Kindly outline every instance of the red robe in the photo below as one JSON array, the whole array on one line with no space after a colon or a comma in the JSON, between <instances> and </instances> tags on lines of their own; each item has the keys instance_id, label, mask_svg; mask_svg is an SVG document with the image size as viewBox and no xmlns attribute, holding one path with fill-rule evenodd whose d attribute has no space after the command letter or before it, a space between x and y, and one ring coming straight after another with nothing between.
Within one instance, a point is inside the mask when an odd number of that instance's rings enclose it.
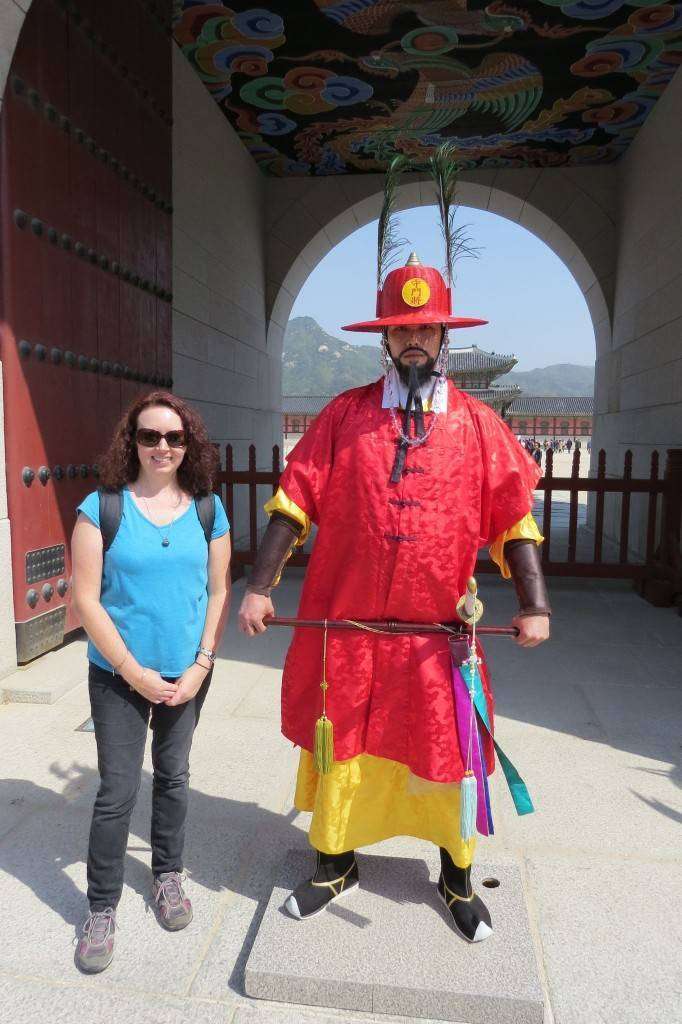
<instances>
[{"instance_id":1,"label":"red robe","mask_svg":"<svg viewBox=\"0 0 682 1024\"><path fill-rule=\"evenodd\" d=\"M455 605L474 569L478 548L487 545L531 511L533 491L541 472L508 428L490 408L448 384L448 407L425 444L409 449L401 482L389 483L396 452L396 434L390 411L382 408L383 381L342 393L328 404L290 454L279 486L319 527L303 587L298 615L305 618L397 619L430 622L455 619ZM364 752L406 764L415 775L436 782L459 782L465 772L456 733L448 642L444 636L378 636L370 633L330 631L327 646L327 714L334 724L335 758L341 762ZM312 751L315 722L321 712L322 630L300 629L295 632L285 663L282 692L282 730L287 739ZM482 675L492 724L493 702L485 666ZM492 742L484 740L489 771L493 766ZM433 413L425 416L427 430Z\"/></svg>"}]
</instances>

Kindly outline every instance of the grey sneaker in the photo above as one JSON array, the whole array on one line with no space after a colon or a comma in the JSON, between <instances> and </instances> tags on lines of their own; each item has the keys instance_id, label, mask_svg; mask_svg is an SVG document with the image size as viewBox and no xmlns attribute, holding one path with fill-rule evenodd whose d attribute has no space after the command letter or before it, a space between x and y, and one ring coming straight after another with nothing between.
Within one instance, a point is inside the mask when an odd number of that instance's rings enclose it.
<instances>
[{"instance_id":1,"label":"grey sneaker","mask_svg":"<svg viewBox=\"0 0 682 1024\"><path fill-rule=\"evenodd\" d=\"M176 872L166 872L154 878L153 887L153 896L158 909L159 919L163 926L169 930L182 930L192 921L193 913L191 901L187 897L182 886L185 877Z\"/></svg>"},{"instance_id":2,"label":"grey sneaker","mask_svg":"<svg viewBox=\"0 0 682 1024\"><path fill-rule=\"evenodd\" d=\"M102 911L91 911L84 923L81 937L78 943L75 956L75 961L78 968L85 973L98 973L105 970L112 961L114 953L115 914L114 908L108 907Z\"/></svg>"}]
</instances>

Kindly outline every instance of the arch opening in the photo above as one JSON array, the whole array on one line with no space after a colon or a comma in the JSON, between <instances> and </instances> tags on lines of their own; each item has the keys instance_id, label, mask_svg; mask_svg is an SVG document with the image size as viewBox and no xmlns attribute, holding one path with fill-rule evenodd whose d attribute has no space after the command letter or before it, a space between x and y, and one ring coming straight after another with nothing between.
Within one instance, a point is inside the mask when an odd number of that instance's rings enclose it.
<instances>
[{"instance_id":1,"label":"arch opening","mask_svg":"<svg viewBox=\"0 0 682 1024\"><path fill-rule=\"evenodd\" d=\"M498 186L468 179L461 180L457 197L459 206L496 214L523 227L545 243L569 270L586 302L594 332L597 356L610 347L616 248L615 226L609 210L601 210L594 202L592 229L586 225L585 193L561 172L539 171L533 173L535 181L528 195L519 186L529 181L522 171L515 185L512 172L499 172L505 181ZM378 218L382 205L381 176L371 176L371 183L363 183L370 193L355 201L333 202L328 182L315 183L306 199L305 184L298 189L298 195L289 189L289 200L277 217L271 217L271 228L266 242L268 258L268 340L274 344L281 340L297 296L308 277L329 252L355 231ZM433 205L433 184L423 180L411 180L398 187L397 213L418 207ZM565 186L562 211L552 216L547 211L549 199L561 184ZM278 209L274 194L270 205ZM325 205L325 191L330 201Z\"/></svg>"}]
</instances>

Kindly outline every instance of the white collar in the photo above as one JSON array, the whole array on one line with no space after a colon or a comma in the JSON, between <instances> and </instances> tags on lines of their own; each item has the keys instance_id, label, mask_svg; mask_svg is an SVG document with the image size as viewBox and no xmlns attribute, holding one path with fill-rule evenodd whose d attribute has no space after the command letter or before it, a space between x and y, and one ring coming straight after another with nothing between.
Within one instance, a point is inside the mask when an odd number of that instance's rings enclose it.
<instances>
[{"instance_id":1,"label":"white collar","mask_svg":"<svg viewBox=\"0 0 682 1024\"><path fill-rule=\"evenodd\" d=\"M448 402L448 391L446 377L432 377L421 385L420 391L424 407L437 414L447 412ZM408 394L408 387L401 381L395 366L391 363L385 376L384 381L382 408L405 408Z\"/></svg>"}]
</instances>

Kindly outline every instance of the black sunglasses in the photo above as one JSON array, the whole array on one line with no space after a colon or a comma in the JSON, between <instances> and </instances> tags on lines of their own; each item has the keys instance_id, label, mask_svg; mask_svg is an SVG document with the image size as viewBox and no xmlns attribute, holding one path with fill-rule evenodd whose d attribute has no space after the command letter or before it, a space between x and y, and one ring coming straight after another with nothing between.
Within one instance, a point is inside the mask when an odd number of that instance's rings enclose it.
<instances>
[{"instance_id":1,"label":"black sunglasses","mask_svg":"<svg viewBox=\"0 0 682 1024\"><path fill-rule=\"evenodd\" d=\"M164 434L157 430L145 428L138 428L135 432L134 436L137 443L147 448L152 448L157 447L164 438L170 448L184 448L187 444L186 433L182 430L175 430L169 431Z\"/></svg>"}]
</instances>

